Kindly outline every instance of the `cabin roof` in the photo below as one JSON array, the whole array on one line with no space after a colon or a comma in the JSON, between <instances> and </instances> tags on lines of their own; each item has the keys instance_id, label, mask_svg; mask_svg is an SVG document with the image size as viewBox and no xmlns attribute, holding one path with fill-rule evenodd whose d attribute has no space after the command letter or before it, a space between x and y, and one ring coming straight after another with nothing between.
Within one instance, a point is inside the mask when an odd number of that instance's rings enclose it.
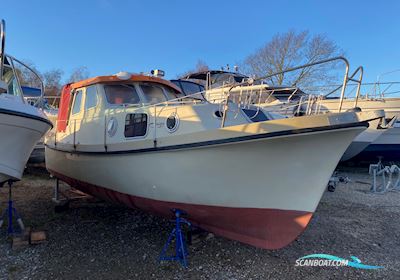
<instances>
[{"instance_id":1,"label":"cabin roof","mask_svg":"<svg viewBox=\"0 0 400 280\"><path fill-rule=\"evenodd\" d=\"M99 83L112 83L135 82L152 82L164 85L175 90L179 92L181 92L181 90L176 85L169 81L156 77L138 74L132 74L129 78L125 79L126 78L121 78L116 75L103 76L99 76L87 79L77 82L71 84L71 89L74 89L88 86Z\"/></svg>"},{"instance_id":2,"label":"cabin roof","mask_svg":"<svg viewBox=\"0 0 400 280\"><path fill-rule=\"evenodd\" d=\"M210 75L219 74L231 74L233 75L246 77L248 77L244 75L236 72L232 72L221 70L205 70L207 71L203 71L192 73L191 73L181 78L184 79L191 79L206 80L207 78L207 74L210 73Z\"/></svg>"}]
</instances>

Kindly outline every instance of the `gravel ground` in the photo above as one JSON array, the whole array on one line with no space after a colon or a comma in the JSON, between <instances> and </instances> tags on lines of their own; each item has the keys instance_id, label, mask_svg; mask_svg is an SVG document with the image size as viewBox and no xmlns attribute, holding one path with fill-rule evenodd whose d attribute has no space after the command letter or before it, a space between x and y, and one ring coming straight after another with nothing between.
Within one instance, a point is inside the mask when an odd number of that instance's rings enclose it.
<instances>
[{"instance_id":1,"label":"gravel ground","mask_svg":"<svg viewBox=\"0 0 400 280\"><path fill-rule=\"evenodd\" d=\"M298 239L286 248L278 250L263 250L222 238L202 235L197 243L189 247L189 269L183 269L175 262L158 263L157 259L172 226L167 220L120 206L91 199L73 202L67 211L60 213L54 213L54 204L51 200L53 181L44 170L30 167L23 180L15 184L14 193L17 208L23 217L25 224L36 230L46 230L49 239L42 244L14 250L6 239L4 226L0 233L0 279L7 279L327 279L345 278L352 279L400 279L400 192L392 192L381 195L368 193L369 185L359 182L371 182L365 168L347 168L342 171L351 178L352 182L346 185L339 185L334 193L326 192L308 228ZM357 256L365 264L385 266L383 270L364 270L347 267L295 267L296 258L313 253L325 253L339 256L347 259L351 256ZM7 188L0 188L0 207L5 208Z\"/></svg>"}]
</instances>

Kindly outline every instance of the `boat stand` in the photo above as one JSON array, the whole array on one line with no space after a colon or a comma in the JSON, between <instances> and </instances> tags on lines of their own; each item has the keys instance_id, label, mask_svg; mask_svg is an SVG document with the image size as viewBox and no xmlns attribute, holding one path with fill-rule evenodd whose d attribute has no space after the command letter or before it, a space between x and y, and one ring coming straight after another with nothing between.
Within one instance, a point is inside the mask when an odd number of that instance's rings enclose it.
<instances>
[{"instance_id":1,"label":"boat stand","mask_svg":"<svg viewBox=\"0 0 400 280\"><path fill-rule=\"evenodd\" d=\"M343 183L346 184L350 182L351 181L349 177L345 176L341 176L338 171L335 171L332 175L330 179L329 180L328 184L327 189L329 192L334 192L339 183Z\"/></svg>"},{"instance_id":2,"label":"boat stand","mask_svg":"<svg viewBox=\"0 0 400 280\"><path fill-rule=\"evenodd\" d=\"M400 167L394 164L388 166L384 166L380 158L378 164L370 164L369 169L369 173L372 177L372 182L370 192L377 194L383 194L390 191L400 191ZM379 179L380 176L380 181Z\"/></svg>"},{"instance_id":3,"label":"boat stand","mask_svg":"<svg viewBox=\"0 0 400 280\"><path fill-rule=\"evenodd\" d=\"M56 182L54 186L53 195L52 201L56 203L55 210L57 212L61 212L65 211L69 209L70 202L78 200L91 198L91 196L80 191L68 185L69 189L67 190L61 191L60 188L60 180L56 177Z\"/></svg>"},{"instance_id":4,"label":"boat stand","mask_svg":"<svg viewBox=\"0 0 400 280\"><path fill-rule=\"evenodd\" d=\"M187 214L183 211L178 209L173 209L175 216L175 226L171 232L165 245L164 246L159 258L159 261L179 261L181 265L185 268L187 268L187 258L188 254L184 236L182 232L181 225L185 224L189 226L189 230L191 227L191 223L186 220L181 216ZM168 256L166 252L169 247L171 243L175 239L175 256Z\"/></svg>"},{"instance_id":5,"label":"boat stand","mask_svg":"<svg viewBox=\"0 0 400 280\"><path fill-rule=\"evenodd\" d=\"M10 236L24 232L25 228L22 219L13 205L12 194L12 183L13 183L10 179L8 182L9 189L8 206L4 211L1 217L0 222L0 228L2 227L5 218L8 218L8 224L7 235ZM19 226L20 230L15 230L13 227L13 219L14 215Z\"/></svg>"}]
</instances>

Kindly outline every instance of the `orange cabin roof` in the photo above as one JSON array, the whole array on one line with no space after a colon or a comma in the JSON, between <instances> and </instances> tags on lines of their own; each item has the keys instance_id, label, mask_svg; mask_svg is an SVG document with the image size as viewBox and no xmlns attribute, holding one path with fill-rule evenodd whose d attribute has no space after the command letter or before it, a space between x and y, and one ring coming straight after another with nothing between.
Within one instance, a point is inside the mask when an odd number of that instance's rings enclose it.
<instances>
[{"instance_id":1,"label":"orange cabin roof","mask_svg":"<svg viewBox=\"0 0 400 280\"><path fill-rule=\"evenodd\" d=\"M179 92L181 92L181 91L176 85L169 81L156 77L137 74L132 74L130 78L126 79L119 78L119 77L115 75L107 76L99 76L91 78L77 82L71 84L71 89L75 89L88 86L99 83L112 83L135 82L152 82L164 85L173 89Z\"/></svg>"}]
</instances>

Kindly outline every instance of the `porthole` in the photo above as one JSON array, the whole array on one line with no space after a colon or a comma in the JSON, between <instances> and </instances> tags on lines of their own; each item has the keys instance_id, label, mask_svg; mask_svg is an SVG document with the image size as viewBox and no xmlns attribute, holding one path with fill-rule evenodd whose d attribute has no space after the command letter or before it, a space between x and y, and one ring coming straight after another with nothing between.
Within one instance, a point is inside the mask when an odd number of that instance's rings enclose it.
<instances>
[{"instance_id":1,"label":"porthole","mask_svg":"<svg viewBox=\"0 0 400 280\"><path fill-rule=\"evenodd\" d=\"M222 118L223 116L223 112L219 110L217 111L215 111L214 114L217 118Z\"/></svg>"},{"instance_id":2,"label":"porthole","mask_svg":"<svg viewBox=\"0 0 400 280\"><path fill-rule=\"evenodd\" d=\"M118 123L116 119L113 116L108 122L107 127L107 131L109 136L112 137L115 135L118 127Z\"/></svg>"},{"instance_id":3,"label":"porthole","mask_svg":"<svg viewBox=\"0 0 400 280\"><path fill-rule=\"evenodd\" d=\"M169 132L175 132L177 129L179 124L179 120L176 114L173 114L169 116L166 121L166 127Z\"/></svg>"}]
</instances>

